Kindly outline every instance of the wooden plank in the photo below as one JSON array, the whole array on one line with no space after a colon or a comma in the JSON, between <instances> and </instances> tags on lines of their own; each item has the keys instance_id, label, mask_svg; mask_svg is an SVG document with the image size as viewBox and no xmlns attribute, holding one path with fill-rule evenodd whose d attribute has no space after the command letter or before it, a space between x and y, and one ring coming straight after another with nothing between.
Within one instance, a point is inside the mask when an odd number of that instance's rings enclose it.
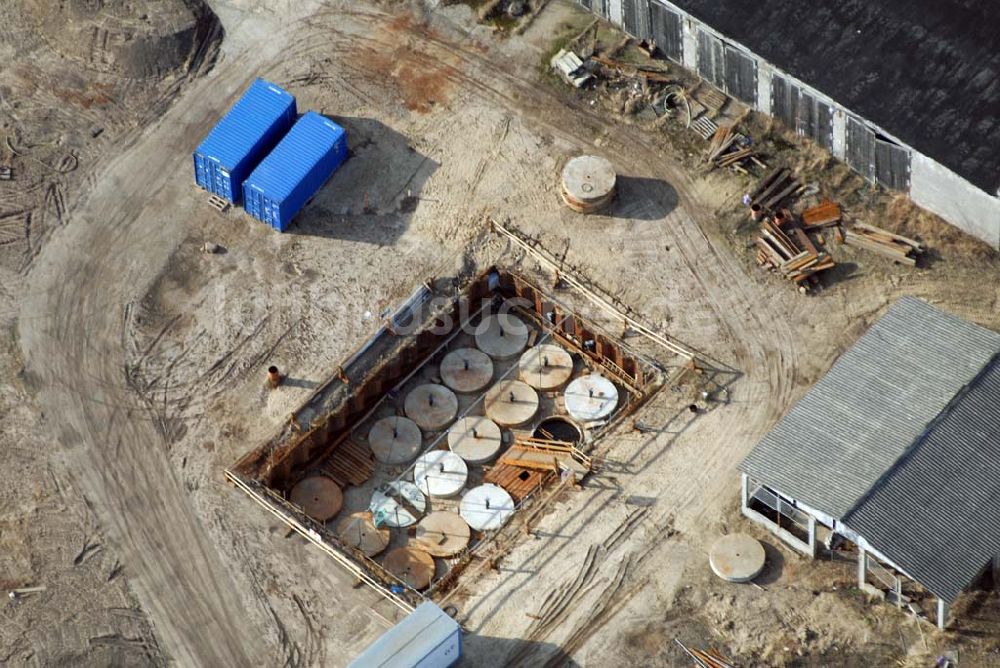
<instances>
[{"instance_id":1,"label":"wooden plank","mask_svg":"<svg viewBox=\"0 0 1000 668\"><path fill-rule=\"evenodd\" d=\"M899 251L876 242L866 242L861 237L845 234L845 244L862 248L882 255L896 262L910 266L916 266L916 259L900 253Z\"/></svg>"},{"instance_id":2,"label":"wooden plank","mask_svg":"<svg viewBox=\"0 0 1000 668\"><path fill-rule=\"evenodd\" d=\"M758 194L751 197L752 203L761 204L778 188L782 186L791 176L787 168L779 168L777 177L765 188Z\"/></svg>"},{"instance_id":3,"label":"wooden plank","mask_svg":"<svg viewBox=\"0 0 1000 668\"><path fill-rule=\"evenodd\" d=\"M913 239L900 235L891 232L871 225L859 222L855 222L852 227L857 228L877 234L886 236L890 238L901 242L919 251L923 252L923 244Z\"/></svg>"},{"instance_id":4,"label":"wooden plank","mask_svg":"<svg viewBox=\"0 0 1000 668\"><path fill-rule=\"evenodd\" d=\"M796 227L794 231L795 236L800 246L813 255L817 255L818 252L815 246L804 231L800 228Z\"/></svg>"},{"instance_id":5,"label":"wooden plank","mask_svg":"<svg viewBox=\"0 0 1000 668\"><path fill-rule=\"evenodd\" d=\"M788 186L772 197L761 203L762 207L769 210L773 210L782 202L801 186L797 180L793 179Z\"/></svg>"},{"instance_id":6,"label":"wooden plank","mask_svg":"<svg viewBox=\"0 0 1000 668\"><path fill-rule=\"evenodd\" d=\"M787 168L781 167L776 167L768 176L764 178L757 187L750 195L752 200L756 199L762 192L766 188L772 184Z\"/></svg>"}]
</instances>

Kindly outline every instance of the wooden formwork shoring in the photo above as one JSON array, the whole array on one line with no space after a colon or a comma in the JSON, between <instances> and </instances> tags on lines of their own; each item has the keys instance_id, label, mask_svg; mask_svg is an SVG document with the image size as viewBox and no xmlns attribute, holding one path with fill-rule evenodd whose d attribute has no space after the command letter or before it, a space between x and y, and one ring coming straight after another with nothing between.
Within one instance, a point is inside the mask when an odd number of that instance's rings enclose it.
<instances>
[{"instance_id":1,"label":"wooden formwork shoring","mask_svg":"<svg viewBox=\"0 0 1000 668\"><path fill-rule=\"evenodd\" d=\"M272 448L267 458L263 478L268 486L285 488L296 470L322 459L342 440L341 435L363 420L381 402L387 388L398 385L418 369L429 358L428 351L437 348L442 338L450 339L448 334L438 334L439 330L423 329L416 335L415 340L402 348L360 382L339 408L314 421L311 429L294 437L285 445ZM553 321L561 324L552 332L563 343L573 348L608 372L632 391L640 395L648 379L643 364L609 336L596 331L526 280L509 272L492 269L473 281L465 294L455 299L451 313L452 323L457 320L456 315L467 312L471 294L483 299L490 294L490 276L495 274L497 287L501 295L519 297L532 304L535 319L550 329ZM249 473L240 461L234 469ZM449 334L454 337L457 327ZM353 355L352 362L361 358Z\"/></svg>"},{"instance_id":2,"label":"wooden formwork shoring","mask_svg":"<svg viewBox=\"0 0 1000 668\"><path fill-rule=\"evenodd\" d=\"M296 469L309 468L329 455L342 439L378 409L387 395L387 388L397 389L410 379L424 364L452 341L462 329L464 322L458 322L456 316L461 315L461 304L457 299L451 314L457 324L450 332L437 334L429 330L424 330L417 334L415 342L403 348L411 354L404 356L403 364L393 364L391 358L372 373L364 383L360 383L348 401L346 410L334 411L319 421L319 425L305 434L298 442L293 442L288 445L283 459L265 472L264 481L269 487L285 489L290 486ZM328 424L335 415L344 422L337 433L322 432L322 426ZM325 433L324 438L318 444L312 434ZM370 390L377 381L377 391ZM478 316L484 307L470 317ZM315 440L305 440L311 437Z\"/></svg>"},{"instance_id":3,"label":"wooden formwork shoring","mask_svg":"<svg viewBox=\"0 0 1000 668\"><path fill-rule=\"evenodd\" d=\"M395 605L407 615L426 598L362 553L343 544L321 524L314 521L292 505L258 482L246 479L237 472L226 469L225 474L226 479L293 530L317 546L365 584ZM392 586L406 595L395 594L388 586Z\"/></svg>"},{"instance_id":4,"label":"wooden formwork shoring","mask_svg":"<svg viewBox=\"0 0 1000 668\"><path fill-rule=\"evenodd\" d=\"M530 241L521 233L505 227L496 220L491 219L490 223L493 231L509 240L541 263L556 272L558 277L586 299L626 326L672 353L688 359L695 359L694 353L623 312L606 298L596 293L565 267L563 263L557 260L536 242Z\"/></svg>"},{"instance_id":5,"label":"wooden formwork shoring","mask_svg":"<svg viewBox=\"0 0 1000 668\"><path fill-rule=\"evenodd\" d=\"M470 303L495 295L500 298L520 297L531 306L514 308L540 325L545 333L582 356L592 365L601 368L627 389L624 403L609 422L596 430L595 435L600 437L646 401L662 384L662 368L629 350L626 346L574 314L539 288L517 275L495 268L477 277L453 303L452 320L456 325L451 331L439 334L425 328L362 379L353 381L353 392L342 400L339 407L315 421L309 430L299 434L278 452L272 452L272 467L262 475L253 476L238 467L225 473L228 479L300 534L319 546L367 584L400 606L400 599L385 588L386 583L394 584L394 577L384 572L379 564L349 549L320 525L310 528L314 523L280 495L277 490L286 489L294 477L325 457L380 406L389 392L402 386L457 335L465 324L481 314L488 304L460 323L460 315L468 312ZM502 529L463 554L446 576L432 586L426 596L446 592L466 567L506 530ZM502 550L508 543L501 540L491 551ZM350 361L356 362L362 358L355 354ZM533 494L524 501L530 504ZM424 598L414 590L413 595Z\"/></svg>"}]
</instances>

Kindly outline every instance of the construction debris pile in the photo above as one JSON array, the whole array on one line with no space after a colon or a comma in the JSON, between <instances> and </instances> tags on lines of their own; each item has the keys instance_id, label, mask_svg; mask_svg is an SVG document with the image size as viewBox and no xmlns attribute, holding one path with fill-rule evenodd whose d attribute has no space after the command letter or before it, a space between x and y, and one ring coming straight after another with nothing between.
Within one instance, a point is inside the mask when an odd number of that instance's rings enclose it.
<instances>
[{"instance_id":1,"label":"construction debris pile","mask_svg":"<svg viewBox=\"0 0 1000 668\"><path fill-rule=\"evenodd\" d=\"M834 267L835 263L828 253L816 247L823 241L812 239L803 225L787 208L781 208L782 203L791 196L801 191L803 187L787 168L780 168L773 171L750 196L751 217L761 222L760 231L754 242L758 249L756 258L758 264L780 272L784 277L796 284L803 293L819 285L818 274ZM839 209L836 217L839 221Z\"/></svg>"},{"instance_id":2,"label":"construction debris pile","mask_svg":"<svg viewBox=\"0 0 1000 668\"><path fill-rule=\"evenodd\" d=\"M735 130L746 111L731 105L729 97L700 78L686 84L682 72L658 56L656 44L645 40L636 42L627 36L609 47L602 47L597 40L598 24L596 20L570 41L551 58L550 65L566 82L577 88L591 87L600 84L607 91L621 95L623 113L651 121L672 117L710 143L706 160L712 168L729 168L746 175L752 167L768 168L754 153L751 139ZM635 44L639 52L624 53L631 42ZM726 114L735 111L736 116Z\"/></svg>"},{"instance_id":3,"label":"construction debris pile","mask_svg":"<svg viewBox=\"0 0 1000 668\"><path fill-rule=\"evenodd\" d=\"M825 228L836 226L836 239L843 244L875 252L898 263L914 266L925 248L920 242L871 225L855 221L845 226L841 206L827 199L805 210L797 217L784 205L792 198L807 190L786 167L774 169L744 201L750 206L750 218L761 223L760 230L754 241L757 251L756 258L758 265L780 272L782 276L796 284L801 292L805 293L819 285L818 274L837 265L826 251L820 248L826 242L821 233ZM728 138L713 142L718 153L729 142Z\"/></svg>"},{"instance_id":4,"label":"construction debris pile","mask_svg":"<svg viewBox=\"0 0 1000 668\"><path fill-rule=\"evenodd\" d=\"M734 664L717 650L713 649L705 650L694 649L686 646L679 640L675 638L674 641L692 661L694 665L700 668L734 668Z\"/></svg>"},{"instance_id":5,"label":"construction debris pile","mask_svg":"<svg viewBox=\"0 0 1000 668\"><path fill-rule=\"evenodd\" d=\"M711 166L721 168L730 167L736 171L745 174L749 173L741 163L750 162L764 169L768 166L754 155L749 138L734 130L734 126L719 127L714 133L708 148L707 160Z\"/></svg>"},{"instance_id":6,"label":"construction debris pile","mask_svg":"<svg viewBox=\"0 0 1000 668\"><path fill-rule=\"evenodd\" d=\"M634 41L627 36L606 48L597 41L598 22L594 21L556 53L549 63L561 77L576 88L603 86L603 90L618 93L622 98L622 112L651 120L673 118L708 142L705 159L710 169L730 169L746 176L756 169L767 170L768 166L754 151L752 139L739 131L738 127L747 112L737 105L734 111L730 98L701 78L685 86L680 70L674 70L668 62L656 57L656 45L647 41L635 42L640 52L625 53L626 47ZM765 177L755 191L746 198L751 218L761 226L754 240L757 262L793 282L804 294L820 285L819 274L835 267L836 263L826 248L825 228L836 226L836 241L877 253L898 263L913 266L925 249L921 242L860 222L844 223L840 206L825 200L796 216L787 206L795 198L816 193L800 182L788 168L776 168ZM565 184L562 191L564 202L581 211L580 197L568 198ZM586 201L582 208L598 210L611 198L601 196L597 207Z\"/></svg>"}]
</instances>

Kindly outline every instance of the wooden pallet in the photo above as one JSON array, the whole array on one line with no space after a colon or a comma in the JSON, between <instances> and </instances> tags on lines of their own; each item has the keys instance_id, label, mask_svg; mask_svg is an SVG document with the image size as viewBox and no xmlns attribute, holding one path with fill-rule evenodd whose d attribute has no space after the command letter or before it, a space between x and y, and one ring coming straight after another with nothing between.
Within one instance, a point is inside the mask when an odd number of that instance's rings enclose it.
<instances>
[{"instance_id":1,"label":"wooden pallet","mask_svg":"<svg viewBox=\"0 0 1000 668\"><path fill-rule=\"evenodd\" d=\"M531 493L543 485L548 477L553 474L549 471L534 470L504 463L502 460L487 471L483 478L485 482L500 486L508 492L517 504Z\"/></svg>"},{"instance_id":2,"label":"wooden pallet","mask_svg":"<svg viewBox=\"0 0 1000 668\"><path fill-rule=\"evenodd\" d=\"M691 128L704 139L707 140L713 136L718 129L718 125L706 116L700 116L691 123Z\"/></svg>"},{"instance_id":3,"label":"wooden pallet","mask_svg":"<svg viewBox=\"0 0 1000 668\"><path fill-rule=\"evenodd\" d=\"M319 470L334 480L343 488L349 484L357 486L361 485L371 478L374 472L374 457L369 447L365 444L360 444L349 438L341 442L318 466Z\"/></svg>"},{"instance_id":4,"label":"wooden pallet","mask_svg":"<svg viewBox=\"0 0 1000 668\"><path fill-rule=\"evenodd\" d=\"M225 199L217 195L213 194L207 199L210 205L221 213L225 213L230 207L231 203Z\"/></svg>"},{"instance_id":5,"label":"wooden pallet","mask_svg":"<svg viewBox=\"0 0 1000 668\"><path fill-rule=\"evenodd\" d=\"M7 166L0 166L0 180L7 180L5 181L13 180L13 171L11 167Z\"/></svg>"},{"instance_id":6,"label":"wooden pallet","mask_svg":"<svg viewBox=\"0 0 1000 668\"><path fill-rule=\"evenodd\" d=\"M709 85L703 80L695 89L691 97L696 99L709 110L718 113L726 104L729 98L722 92Z\"/></svg>"}]
</instances>

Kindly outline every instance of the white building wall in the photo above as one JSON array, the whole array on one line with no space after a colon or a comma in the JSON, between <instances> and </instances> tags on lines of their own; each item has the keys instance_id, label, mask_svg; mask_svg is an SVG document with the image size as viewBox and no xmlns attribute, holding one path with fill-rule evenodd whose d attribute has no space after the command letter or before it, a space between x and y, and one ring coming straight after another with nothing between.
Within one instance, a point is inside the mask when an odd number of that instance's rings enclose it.
<instances>
[{"instance_id":1,"label":"white building wall","mask_svg":"<svg viewBox=\"0 0 1000 668\"><path fill-rule=\"evenodd\" d=\"M1000 248L1000 199L984 192L953 172L928 157L913 152L911 162L911 184L910 197L916 204L941 216L960 229L985 241L995 248Z\"/></svg>"},{"instance_id":2,"label":"white building wall","mask_svg":"<svg viewBox=\"0 0 1000 668\"><path fill-rule=\"evenodd\" d=\"M844 110L834 104L835 108L833 119L833 129L831 153L838 159L843 160L846 156L846 149L847 141L846 137L847 129L847 115Z\"/></svg>"},{"instance_id":3,"label":"white building wall","mask_svg":"<svg viewBox=\"0 0 1000 668\"><path fill-rule=\"evenodd\" d=\"M683 28L683 65L693 72L697 72L697 24L689 18L685 17L682 22Z\"/></svg>"},{"instance_id":4,"label":"white building wall","mask_svg":"<svg viewBox=\"0 0 1000 668\"><path fill-rule=\"evenodd\" d=\"M608 0L609 20L614 24L620 27L624 27L624 16L622 4L622 0Z\"/></svg>"},{"instance_id":5,"label":"white building wall","mask_svg":"<svg viewBox=\"0 0 1000 668\"><path fill-rule=\"evenodd\" d=\"M772 94L771 92L773 69L770 65L758 59L757 86L757 108L760 112L771 115L771 108Z\"/></svg>"}]
</instances>

